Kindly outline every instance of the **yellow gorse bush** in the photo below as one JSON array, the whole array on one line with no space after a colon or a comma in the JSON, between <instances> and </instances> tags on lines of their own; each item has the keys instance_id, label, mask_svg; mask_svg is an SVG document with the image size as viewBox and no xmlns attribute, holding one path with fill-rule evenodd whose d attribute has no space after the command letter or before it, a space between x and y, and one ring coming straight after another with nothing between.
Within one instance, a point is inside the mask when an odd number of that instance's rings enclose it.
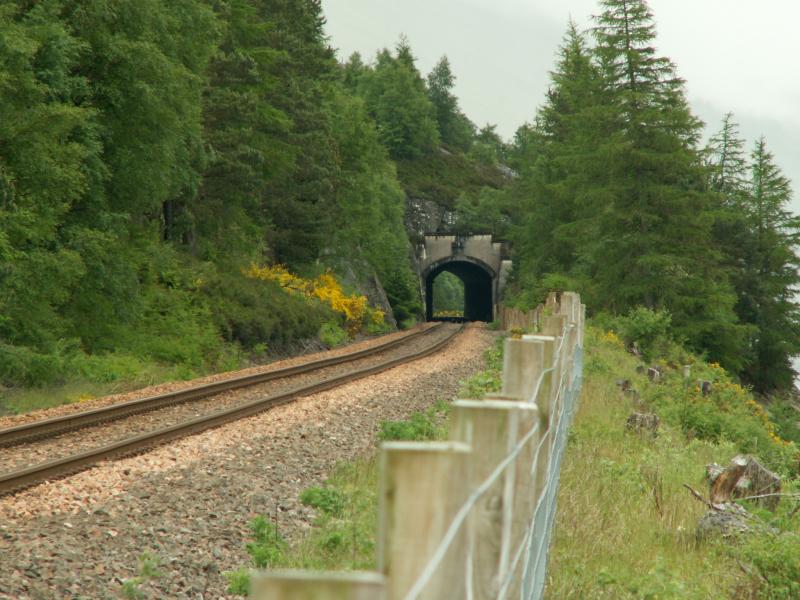
<instances>
[{"instance_id":1,"label":"yellow gorse bush","mask_svg":"<svg viewBox=\"0 0 800 600\"><path fill-rule=\"evenodd\" d=\"M602 339L607 342L611 344L620 348L624 349L624 344L623 342L614 331L608 331L603 335Z\"/></svg>"},{"instance_id":2,"label":"yellow gorse bush","mask_svg":"<svg viewBox=\"0 0 800 600\"><path fill-rule=\"evenodd\" d=\"M370 321L376 325L383 322L385 314L381 311L369 307L365 296L356 294L346 295L340 284L332 274L328 273L323 274L313 279L306 279L292 273L282 265L276 265L263 267L253 264L242 272L249 278L275 282L288 292L309 298L318 300L330 307L333 311L342 315L351 333L357 332L365 321Z\"/></svg>"}]
</instances>

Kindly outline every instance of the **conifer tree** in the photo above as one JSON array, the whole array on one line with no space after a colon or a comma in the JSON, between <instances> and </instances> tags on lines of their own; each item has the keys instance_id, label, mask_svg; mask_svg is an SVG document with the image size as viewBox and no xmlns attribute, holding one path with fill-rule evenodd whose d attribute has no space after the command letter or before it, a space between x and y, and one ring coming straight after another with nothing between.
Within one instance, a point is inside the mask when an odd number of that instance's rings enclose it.
<instances>
[{"instance_id":1,"label":"conifer tree","mask_svg":"<svg viewBox=\"0 0 800 600\"><path fill-rule=\"evenodd\" d=\"M428 83L428 95L436 111L436 117L442 143L451 147L465 151L469 150L475 133L475 126L460 109L457 98L452 92L455 85L455 76L452 71L448 57L444 55L434 67L427 79Z\"/></svg>"},{"instance_id":2,"label":"conifer tree","mask_svg":"<svg viewBox=\"0 0 800 600\"><path fill-rule=\"evenodd\" d=\"M739 133L739 126L733 119L733 113L728 113L724 116L721 129L710 138L707 150L708 158L707 162L710 169L710 186L713 191L723 194L725 205L730 206L736 206L740 203L748 185L748 167L744 149L745 143Z\"/></svg>"},{"instance_id":3,"label":"conifer tree","mask_svg":"<svg viewBox=\"0 0 800 600\"><path fill-rule=\"evenodd\" d=\"M739 307L743 320L756 326L757 330L751 339L751 349L754 359L745 371L745 378L762 392L791 388L796 374L792 367L792 358L800 352L800 308L794 298L800 286L800 258L797 254L796 245L800 239L800 220L787 210L792 195L790 183L776 164L762 136L756 143L751 155L752 175L746 212L753 229L752 242L746 246L743 258L743 279Z\"/></svg>"},{"instance_id":4,"label":"conifer tree","mask_svg":"<svg viewBox=\"0 0 800 600\"><path fill-rule=\"evenodd\" d=\"M439 144L440 138L436 120L436 111L428 96L425 84L415 64L415 59L407 40L402 37L396 48L396 56L392 56L388 50L383 50L378 53L374 70L365 85L365 97L368 109L376 122L382 143L388 148L393 159L410 159L417 158L431 151Z\"/></svg>"},{"instance_id":5,"label":"conifer tree","mask_svg":"<svg viewBox=\"0 0 800 600\"><path fill-rule=\"evenodd\" d=\"M599 71L593 63L591 53L574 23L570 21L559 52L556 68L551 74L551 87L532 127L518 132L518 148L521 141L525 145L522 177L516 186L527 207L525 219L519 224L518 242L523 250L523 269L538 278L556 272L578 276L582 257L591 254L591 242L598 238L591 231L597 213L592 194L601 187L603 173L592 173L592 150L602 137L599 130L601 124L595 117L600 100L601 82Z\"/></svg>"},{"instance_id":6,"label":"conifer tree","mask_svg":"<svg viewBox=\"0 0 800 600\"><path fill-rule=\"evenodd\" d=\"M601 246L593 252L596 258L593 274L602 303L622 311L637 305L670 310L678 332L694 347L707 349L714 358L735 369L740 367L744 330L736 322L733 306L735 299L712 242L714 198L706 188L704 168L697 147L701 124L689 111L682 83L671 60L656 55L654 18L645 0L603 0L594 31L597 61L603 74L604 88L603 117L611 127L606 142L599 146L596 158L609 176L604 186L609 205L598 208L600 215Z\"/></svg>"}]
</instances>

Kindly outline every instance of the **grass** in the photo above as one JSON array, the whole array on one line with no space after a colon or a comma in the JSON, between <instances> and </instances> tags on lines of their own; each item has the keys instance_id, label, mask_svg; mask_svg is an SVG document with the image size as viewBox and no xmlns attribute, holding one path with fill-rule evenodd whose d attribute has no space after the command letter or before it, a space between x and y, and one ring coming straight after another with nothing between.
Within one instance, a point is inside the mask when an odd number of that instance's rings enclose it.
<instances>
[{"instance_id":1,"label":"grass","mask_svg":"<svg viewBox=\"0 0 800 600\"><path fill-rule=\"evenodd\" d=\"M204 374L184 367L170 366L140 362L137 372L126 373L111 381L98 381L90 379L77 378L60 385L24 388L13 388L0 391L0 414L21 414L41 409L90 400L96 398L130 391L168 381L185 380L200 376Z\"/></svg>"},{"instance_id":2,"label":"grass","mask_svg":"<svg viewBox=\"0 0 800 600\"><path fill-rule=\"evenodd\" d=\"M114 394L118 394L169 381L184 381L212 373L227 371L243 367L246 363L243 356L231 353L225 361L203 369L193 369L183 365L167 365L130 356L93 357L92 361L100 366L92 369L83 369L80 375L76 375L63 384L0 389L0 414L21 414L36 410L91 400Z\"/></svg>"},{"instance_id":3,"label":"grass","mask_svg":"<svg viewBox=\"0 0 800 600\"><path fill-rule=\"evenodd\" d=\"M698 403L691 389L670 374L659 386L634 373L639 362L624 351L615 338L592 329L588 330L584 385L580 406L571 430L562 470L555 530L548 571L547 598L651 598L655 599L764 598L794 598L791 578L796 571L786 568L786 561L796 561L800 551L783 537L797 535L789 531L776 537L756 535L739 543L696 540L695 530L706 508L689 495L683 483L706 492L705 465L711 462L725 464L747 444L735 430L727 431L727 421L721 421L721 434L701 439L696 430L687 431L681 407ZM622 377L631 380L644 399L662 415L662 424L657 438L626 433L624 423L634 407L615 382ZM717 413L737 413L724 405L728 386L726 376L715 366L696 363L693 368L702 376L717 371L719 394ZM785 499L779 515L771 518L792 530L798 527L786 515L792 504ZM774 441L772 468L781 468L783 443ZM737 402L748 403L746 391L736 391Z\"/></svg>"}]
</instances>

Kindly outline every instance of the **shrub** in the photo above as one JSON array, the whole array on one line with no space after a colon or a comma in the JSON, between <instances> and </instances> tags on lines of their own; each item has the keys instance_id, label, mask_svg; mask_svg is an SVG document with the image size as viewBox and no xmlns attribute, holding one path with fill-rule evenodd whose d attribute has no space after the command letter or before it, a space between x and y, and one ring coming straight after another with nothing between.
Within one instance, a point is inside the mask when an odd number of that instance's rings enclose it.
<instances>
[{"instance_id":1,"label":"shrub","mask_svg":"<svg viewBox=\"0 0 800 600\"><path fill-rule=\"evenodd\" d=\"M299 499L302 504L309 506L331 516L337 516L341 514L344 509L346 502L346 497L342 492L334 488L322 487L311 487L301 492Z\"/></svg>"},{"instance_id":2,"label":"shrub","mask_svg":"<svg viewBox=\"0 0 800 600\"><path fill-rule=\"evenodd\" d=\"M665 310L654 310L640 306L631 310L627 315L614 317L607 315L600 315L597 320L598 324L608 329L612 329L621 336L626 346L626 348L636 344L646 361L651 361L658 357L666 357L672 349L674 341L671 335L671 314Z\"/></svg>"},{"instance_id":3,"label":"shrub","mask_svg":"<svg viewBox=\"0 0 800 600\"><path fill-rule=\"evenodd\" d=\"M435 439L440 435L440 431L436 424L432 415L419 412L414 412L408 420L396 421L381 421L378 437L383 441L422 441Z\"/></svg>"},{"instance_id":4,"label":"shrub","mask_svg":"<svg viewBox=\"0 0 800 600\"><path fill-rule=\"evenodd\" d=\"M56 383L64 377L64 359L59 353L41 353L27 347L0 343L0 384L12 386L41 386Z\"/></svg>"},{"instance_id":5,"label":"shrub","mask_svg":"<svg viewBox=\"0 0 800 600\"><path fill-rule=\"evenodd\" d=\"M751 536L744 540L741 549L742 556L755 568L762 583L757 597L772 600L788 600L800 598L800 534L786 532L780 535L766 534Z\"/></svg>"},{"instance_id":6,"label":"shrub","mask_svg":"<svg viewBox=\"0 0 800 600\"><path fill-rule=\"evenodd\" d=\"M254 541L246 545L246 550L253 560L255 567L260 568L266 568L275 564L281 559L287 547L286 542L281 538L275 525L271 523L263 516L258 516L249 524Z\"/></svg>"},{"instance_id":7,"label":"shrub","mask_svg":"<svg viewBox=\"0 0 800 600\"><path fill-rule=\"evenodd\" d=\"M226 340L240 343L244 348L261 350L265 347L283 347L294 340L313 338L323 322L331 313L320 304L285 292L276 282L247 278L233 270L231 274L215 275L203 288L215 322Z\"/></svg>"},{"instance_id":8,"label":"shrub","mask_svg":"<svg viewBox=\"0 0 800 600\"><path fill-rule=\"evenodd\" d=\"M326 347L331 348L341 345L347 342L349 339L347 332L336 323L332 321L328 321L321 326L319 333L319 338Z\"/></svg>"}]
</instances>

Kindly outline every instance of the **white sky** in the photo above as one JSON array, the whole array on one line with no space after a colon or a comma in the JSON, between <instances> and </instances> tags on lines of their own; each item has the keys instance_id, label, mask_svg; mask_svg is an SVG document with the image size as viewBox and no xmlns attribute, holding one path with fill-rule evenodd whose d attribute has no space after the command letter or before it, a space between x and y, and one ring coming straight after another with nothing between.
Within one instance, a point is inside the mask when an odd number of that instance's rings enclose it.
<instances>
[{"instance_id":1,"label":"white sky","mask_svg":"<svg viewBox=\"0 0 800 600\"><path fill-rule=\"evenodd\" d=\"M421 70L425 75L443 54L447 54L457 78L456 91L464 111L476 124L495 123L503 136L509 138L521 124L532 119L547 90L550 72L570 15L584 29L590 26L589 16L600 11L596 0L322 0L332 45L339 49L340 60L357 51L370 60L380 47L393 47L401 33L407 34ZM800 36L796 31L800 16L800 2L793 0L650 0L658 29L657 43L660 53L672 59L687 82L688 97L695 113L707 123L708 130L716 130L724 112L733 111L750 148L754 139L763 133L779 164L800 190ZM800 212L800 193L794 199L795 212Z\"/></svg>"}]
</instances>

